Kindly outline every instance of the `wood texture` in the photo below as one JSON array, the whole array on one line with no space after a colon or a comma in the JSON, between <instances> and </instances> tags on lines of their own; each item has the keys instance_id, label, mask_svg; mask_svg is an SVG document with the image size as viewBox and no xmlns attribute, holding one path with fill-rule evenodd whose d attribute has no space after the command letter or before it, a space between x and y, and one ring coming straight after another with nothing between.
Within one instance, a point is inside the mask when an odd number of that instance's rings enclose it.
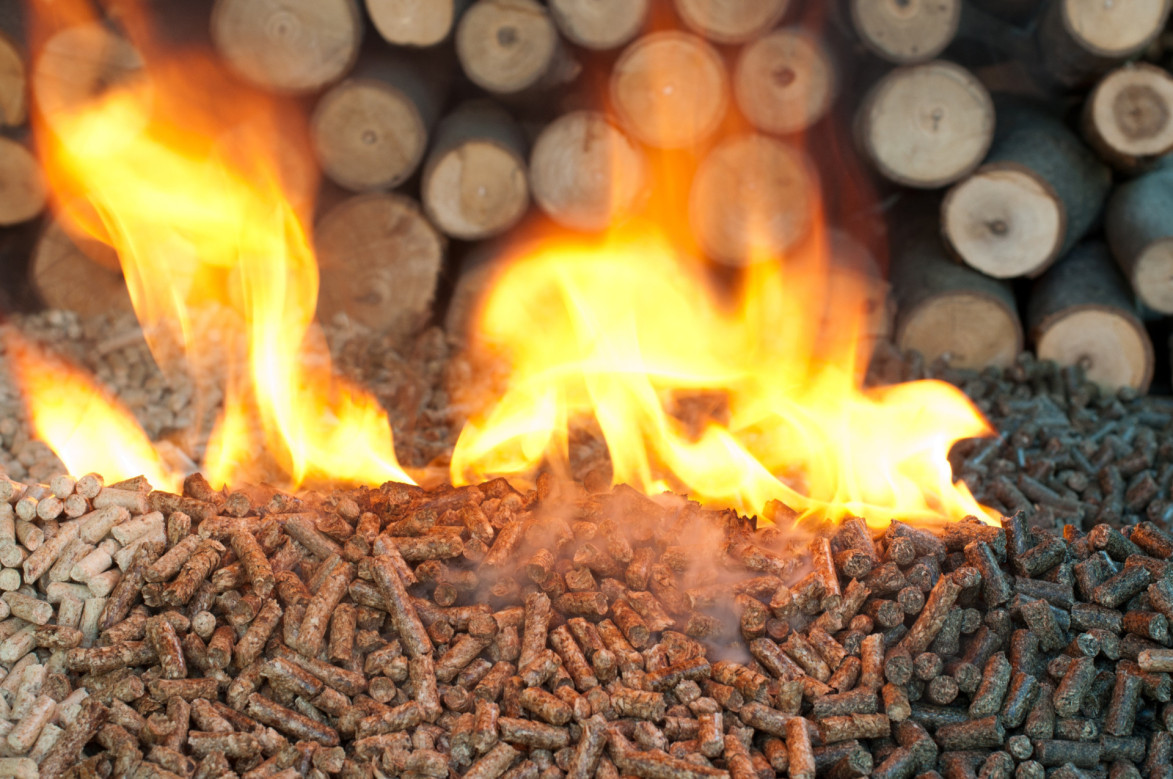
<instances>
[{"instance_id":1,"label":"wood texture","mask_svg":"<svg viewBox=\"0 0 1173 779\"><path fill-rule=\"evenodd\" d=\"M1118 187L1109 200L1105 218L1107 240L1111 251L1140 301L1151 309L1164 314L1173 314L1173 167L1166 164Z\"/></svg>"},{"instance_id":2,"label":"wood texture","mask_svg":"<svg viewBox=\"0 0 1173 779\"><path fill-rule=\"evenodd\" d=\"M132 311L131 300L121 273L110 266L118 267L117 257L112 248L92 240L72 239L57 221L50 220L45 226L31 257L29 277L30 285L44 304L49 308L72 310L83 316L94 316L109 313Z\"/></svg>"},{"instance_id":3,"label":"wood texture","mask_svg":"<svg viewBox=\"0 0 1173 779\"><path fill-rule=\"evenodd\" d=\"M471 81L487 91L499 94L513 94L536 86L555 66L560 51L557 30L546 8L533 0L477 0L462 16L456 29L456 52L464 72Z\"/></svg>"},{"instance_id":4,"label":"wood texture","mask_svg":"<svg viewBox=\"0 0 1173 779\"><path fill-rule=\"evenodd\" d=\"M446 246L444 239L428 222L415 201L400 195L385 193L366 193L347 198L326 212L316 224L315 241L321 275L318 315L325 322L341 314L376 331L402 337L414 331L429 317Z\"/></svg>"},{"instance_id":5,"label":"wood texture","mask_svg":"<svg viewBox=\"0 0 1173 779\"><path fill-rule=\"evenodd\" d=\"M296 93L312 92L338 80L348 72L357 59L362 35L361 13L354 0L216 0L211 17L211 37L219 53L236 72L254 84L279 92Z\"/></svg>"},{"instance_id":6,"label":"wood texture","mask_svg":"<svg viewBox=\"0 0 1173 779\"><path fill-rule=\"evenodd\" d=\"M0 137L0 226L10 226L33 219L44 210L48 197L47 185L39 163L31 151L24 145L14 140Z\"/></svg>"},{"instance_id":7,"label":"wood texture","mask_svg":"<svg viewBox=\"0 0 1173 779\"><path fill-rule=\"evenodd\" d=\"M16 127L24 124L28 117L27 94L27 71L23 50L14 39L0 31L0 126Z\"/></svg>"},{"instance_id":8,"label":"wood texture","mask_svg":"<svg viewBox=\"0 0 1173 779\"><path fill-rule=\"evenodd\" d=\"M876 54L887 61L899 64L910 64L930 61L941 53L956 35L961 17L962 0L850 0L850 13L853 26L861 41Z\"/></svg>"},{"instance_id":9,"label":"wood texture","mask_svg":"<svg viewBox=\"0 0 1173 779\"><path fill-rule=\"evenodd\" d=\"M643 29L649 14L650 0L549 0L550 13L563 36L574 44L593 50L611 50L627 44Z\"/></svg>"},{"instance_id":10,"label":"wood texture","mask_svg":"<svg viewBox=\"0 0 1173 779\"><path fill-rule=\"evenodd\" d=\"M768 31L782 18L790 4L789 0L674 0L676 11L687 26L697 33L716 43L729 44L744 43Z\"/></svg>"},{"instance_id":11,"label":"wood texture","mask_svg":"<svg viewBox=\"0 0 1173 779\"><path fill-rule=\"evenodd\" d=\"M1170 9L1170 0L1131 0L1127 2L1089 2L1085 0L1051 0L1040 24L1038 39L1042 63L1053 78L1061 84L1070 87L1086 86L1099 75L1144 50L1164 28Z\"/></svg>"},{"instance_id":12,"label":"wood texture","mask_svg":"<svg viewBox=\"0 0 1173 779\"><path fill-rule=\"evenodd\" d=\"M455 23L467 4L466 0L365 0L367 13L376 31L387 42L398 46L421 47L433 46L445 40L451 33Z\"/></svg>"},{"instance_id":13,"label":"wood texture","mask_svg":"<svg viewBox=\"0 0 1173 779\"><path fill-rule=\"evenodd\" d=\"M738 55L733 76L733 92L739 110L757 128L766 132L784 134L802 131L821 119L829 110L837 92L838 78L835 64L827 48L814 36L798 28L787 28L774 31L746 45Z\"/></svg>"},{"instance_id":14,"label":"wood texture","mask_svg":"<svg viewBox=\"0 0 1173 779\"><path fill-rule=\"evenodd\" d=\"M74 110L100 96L113 86L126 83L142 70L142 59L130 42L98 23L87 23L62 30L51 35L45 43L33 66L30 86L38 108L51 125L61 113ZM133 128L126 128L129 134Z\"/></svg>"},{"instance_id":15,"label":"wood texture","mask_svg":"<svg viewBox=\"0 0 1173 779\"><path fill-rule=\"evenodd\" d=\"M1134 173L1173 149L1173 77L1164 69L1145 63L1131 63L1111 71L1100 80L1085 100L1082 118L1083 137L1104 160L1122 172Z\"/></svg>"},{"instance_id":16,"label":"wood texture","mask_svg":"<svg viewBox=\"0 0 1173 779\"><path fill-rule=\"evenodd\" d=\"M896 68L875 84L863 101L856 115L856 133L860 147L882 175L892 181L912 187L931 189L944 186L965 176L980 164L993 138L995 119L994 105L984 87L964 68L946 61Z\"/></svg>"},{"instance_id":17,"label":"wood texture","mask_svg":"<svg viewBox=\"0 0 1173 779\"><path fill-rule=\"evenodd\" d=\"M1088 242L1078 246L1038 280L1031 292L1027 313L1028 328L1039 358L1052 360L1061 365L1080 365L1089 379L1111 389L1127 386L1143 391L1147 389L1153 374L1153 346L1137 313L1133 294L1105 245L1098 242Z\"/></svg>"}]
</instances>

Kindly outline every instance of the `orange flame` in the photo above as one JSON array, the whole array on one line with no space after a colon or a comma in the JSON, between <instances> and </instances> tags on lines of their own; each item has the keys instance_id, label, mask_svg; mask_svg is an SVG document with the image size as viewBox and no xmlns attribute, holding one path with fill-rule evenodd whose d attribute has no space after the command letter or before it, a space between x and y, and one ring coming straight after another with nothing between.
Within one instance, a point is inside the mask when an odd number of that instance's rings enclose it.
<instances>
[{"instance_id":1,"label":"orange flame","mask_svg":"<svg viewBox=\"0 0 1173 779\"><path fill-rule=\"evenodd\" d=\"M94 99L80 103L53 94L54 81L45 79L36 95L42 116L37 131L47 173L59 198L64 223L111 244L117 250L135 309L158 364L171 368L180 356L199 385L226 374L224 412L206 447L205 473L214 484L245 479L282 480L293 488L307 481L377 483L389 480L411 481L396 461L388 419L374 399L333 377L328 356L310 354L307 344L320 339L313 324L318 288L317 262L296 204L309 200L299 196L276 150L287 148L292 125L285 108L232 82L215 62L196 52L163 56L138 39L144 55L145 69ZM45 409L39 431L57 452L65 445ZM94 392L77 381L58 389L84 403ZM117 437L98 450L118 448ZM27 395L35 398L40 387L27 386Z\"/></svg>"},{"instance_id":2,"label":"orange flame","mask_svg":"<svg viewBox=\"0 0 1173 779\"><path fill-rule=\"evenodd\" d=\"M756 514L773 498L799 511L834 518L853 513L882 523L892 516L930 518L986 515L963 484L953 484L947 453L957 439L991 434L981 415L955 387L928 380L869 391L860 390L855 370L858 331L864 313L848 299L836 298L837 334L815 333L825 275L788 272L782 262L752 264L732 306L722 303L697 265L685 262L652 225L638 224L613 232L600 241L547 242L509 260L480 310L476 348L498 349L511 366L507 392L462 431L451 464L454 483L531 471L547 458L566 463L570 427L587 416L597 425L610 453L614 478L648 492L681 489L704 501ZM709 421L697 435L671 411L684 396L714 391L721 394L728 409L725 422Z\"/></svg>"}]
</instances>

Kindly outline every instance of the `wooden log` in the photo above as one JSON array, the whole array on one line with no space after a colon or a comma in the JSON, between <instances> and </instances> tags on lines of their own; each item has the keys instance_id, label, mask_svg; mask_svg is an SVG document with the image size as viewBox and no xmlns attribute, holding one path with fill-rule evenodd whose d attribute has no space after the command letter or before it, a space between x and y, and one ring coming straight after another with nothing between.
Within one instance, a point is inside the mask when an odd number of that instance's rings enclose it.
<instances>
[{"instance_id":1,"label":"wooden log","mask_svg":"<svg viewBox=\"0 0 1173 779\"><path fill-rule=\"evenodd\" d=\"M982 168L950 190L942 204L941 230L956 253L970 266L1000 279L1039 274L1058 257L1065 253L1088 232L1100 211L1111 184L1111 173L1073 133L1057 120L1033 108L1000 106L998 135Z\"/></svg>"},{"instance_id":2,"label":"wooden log","mask_svg":"<svg viewBox=\"0 0 1173 779\"><path fill-rule=\"evenodd\" d=\"M466 0L365 0L367 14L376 30L385 41L397 46L426 47L434 46L447 38L452 30L455 22L467 4Z\"/></svg>"},{"instance_id":3,"label":"wooden log","mask_svg":"<svg viewBox=\"0 0 1173 779\"><path fill-rule=\"evenodd\" d=\"M434 224L447 235L464 240L479 240L500 234L517 223L526 212L529 202L525 139L517 123L501 108L490 103L480 102L465 105L448 115L439 126L423 172L421 198L425 211Z\"/></svg>"},{"instance_id":4,"label":"wooden log","mask_svg":"<svg viewBox=\"0 0 1173 779\"><path fill-rule=\"evenodd\" d=\"M852 24L861 41L873 52L887 61L899 64L912 64L932 60L944 50L957 34L962 10L962 0L850 0L849 8Z\"/></svg>"},{"instance_id":5,"label":"wooden log","mask_svg":"<svg viewBox=\"0 0 1173 779\"><path fill-rule=\"evenodd\" d=\"M917 201L914 208L894 222L890 275L897 307L894 333L896 345L901 349L918 351L929 361L945 356L956 367L979 369L989 366L1005 367L1013 363L1023 344L1023 333L1013 293L1008 283L988 277L950 259L936 229L932 203Z\"/></svg>"},{"instance_id":6,"label":"wooden log","mask_svg":"<svg viewBox=\"0 0 1173 779\"><path fill-rule=\"evenodd\" d=\"M817 38L798 28L776 30L745 46L737 58L733 76L733 91L738 108L753 125L762 131L781 134L801 132L821 119L829 110L837 92L838 80L835 64L826 48Z\"/></svg>"},{"instance_id":7,"label":"wooden log","mask_svg":"<svg viewBox=\"0 0 1173 779\"><path fill-rule=\"evenodd\" d=\"M1144 50L1164 28L1170 9L1170 0L1132 0L1128 2L1087 2L1083 0L1051 0L1040 23L1038 37L1042 61L1049 74L1062 85L1070 87L1086 86L1099 75Z\"/></svg>"},{"instance_id":8,"label":"wooden log","mask_svg":"<svg viewBox=\"0 0 1173 779\"><path fill-rule=\"evenodd\" d=\"M1085 100L1081 125L1084 138L1099 155L1116 169L1126 173L1135 173L1173 149L1173 77L1164 69L1145 63L1131 63L1109 72L1095 87Z\"/></svg>"},{"instance_id":9,"label":"wooden log","mask_svg":"<svg viewBox=\"0 0 1173 779\"><path fill-rule=\"evenodd\" d=\"M490 92L503 95L514 94L537 86L555 70L561 55L557 31L547 9L534 0L477 0L461 17L456 30L456 52L464 72L473 83Z\"/></svg>"},{"instance_id":10,"label":"wooden log","mask_svg":"<svg viewBox=\"0 0 1173 779\"><path fill-rule=\"evenodd\" d=\"M1080 365L1085 371L1088 379L1108 388L1132 387L1142 391L1146 390L1152 378L1154 357L1152 343L1136 311L1135 298L1104 243L1088 242L1077 246L1038 280L1031 291L1027 311L1028 328L1039 359L1056 361L1061 366Z\"/></svg>"},{"instance_id":11,"label":"wooden log","mask_svg":"<svg viewBox=\"0 0 1173 779\"><path fill-rule=\"evenodd\" d=\"M630 42L644 26L648 16L650 0L549 0L548 4L552 17L563 36L574 44L593 50L608 50L617 48Z\"/></svg>"},{"instance_id":12,"label":"wooden log","mask_svg":"<svg viewBox=\"0 0 1173 779\"><path fill-rule=\"evenodd\" d=\"M340 314L375 331L401 338L417 329L429 316L446 247L444 239L424 216L416 202L405 196L387 193L366 193L347 198L325 212L315 226L315 241L321 276L318 309L320 321L329 321Z\"/></svg>"},{"instance_id":13,"label":"wooden log","mask_svg":"<svg viewBox=\"0 0 1173 779\"><path fill-rule=\"evenodd\" d=\"M39 110L51 124L57 116L81 107L103 94L112 87L128 83L141 72L142 58L129 41L99 23L86 23L56 32L46 40L33 64L30 82L31 93ZM127 133L133 132L132 128L125 128Z\"/></svg>"},{"instance_id":14,"label":"wooden log","mask_svg":"<svg viewBox=\"0 0 1173 779\"><path fill-rule=\"evenodd\" d=\"M0 31L0 126L16 127L24 124L28 117L27 102L27 71L23 51L14 39Z\"/></svg>"},{"instance_id":15,"label":"wooden log","mask_svg":"<svg viewBox=\"0 0 1173 779\"><path fill-rule=\"evenodd\" d=\"M231 68L248 81L274 91L288 93L306 93L315 91L338 80L350 70L357 58L362 35L361 14L355 0L216 0L211 13L211 35L215 47Z\"/></svg>"},{"instance_id":16,"label":"wooden log","mask_svg":"<svg viewBox=\"0 0 1173 779\"><path fill-rule=\"evenodd\" d=\"M10 226L33 219L44 210L48 196L47 185L39 163L31 151L24 145L16 140L0 137L0 226Z\"/></svg>"},{"instance_id":17,"label":"wooden log","mask_svg":"<svg viewBox=\"0 0 1173 779\"><path fill-rule=\"evenodd\" d=\"M979 165L989 148L994 132L994 106L989 94L977 79L962 67L946 61L933 62L895 69L875 84L863 101L856 115L856 132L859 146L881 174L890 180L907 186L929 189L945 186L967 175Z\"/></svg>"},{"instance_id":18,"label":"wooden log","mask_svg":"<svg viewBox=\"0 0 1173 779\"><path fill-rule=\"evenodd\" d=\"M802 152L772 137L759 134L733 136L717 145L707 155L698 168L690 191L688 216L693 233L705 253L713 259L729 265L739 266L762 260L774 260L804 239L811 229L819 196L819 184L814 167Z\"/></svg>"},{"instance_id":19,"label":"wooden log","mask_svg":"<svg viewBox=\"0 0 1173 779\"><path fill-rule=\"evenodd\" d=\"M560 225L580 230L597 231L605 229L620 217L630 212L639 198L644 195L648 182L648 168L642 152L620 129L609 123L603 114L591 111L576 111L560 117L545 128L535 141L530 160L530 187L538 207Z\"/></svg>"},{"instance_id":20,"label":"wooden log","mask_svg":"<svg viewBox=\"0 0 1173 779\"><path fill-rule=\"evenodd\" d=\"M625 50L613 67L610 77L610 92L612 104L624 127L637 139L654 147L675 149L693 146L713 134L725 115L728 103L728 86L725 68L719 53L701 38L687 33L669 31L649 34L638 39Z\"/></svg>"},{"instance_id":21,"label":"wooden log","mask_svg":"<svg viewBox=\"0 0 1173 779\"><path fill-rule=\"evenodd\" d=\"M675 7L680 17L689 28L713 42L725 44L737 44L749 41L763 34L775 26L785 13L790 4L790 0L674 0Z\"/></svg>"},{"instance_id":22,"label":"wooden log","mask_svg":"<svg viewBox=\"0 0 1173 779\"><path fill-rule=\"evenodd\" d=\"M1106 236L1111 251L1141 302L1155 311L1166 314L1173 314L1173 166L1166 164L1117 187L1109 199L1105 217Z\"/></svg>"},{"instance_id":23,"label":"wooden log","mask_svg":"<svg viewBox=\"0 0 1173 779\"><path fill-rule=\"evenodd\" d=\"M45 226L30 259L29 277L30 285L47 308L72 310L83 316L132 311L131 300L119 267L117 256L112 248L95 240L70 236L57 221L49 220Z\"/></svg>"},{"instance_id":24,"label":"wooden log","mask_svg":"<svg viewBox=\"0 0 1173 779\"><path fill-rule=\"evenodd\" d=\"M337 184L353 191L367 191L393 188L409 178L420 166L428 143L428 134L438 119L446 91L444 79L428 68L426 63L400 56L384 55L363 61L348 78L332 87L319 99L309 123L314 151L324 173Z\"/></svg>"}]
</instances>

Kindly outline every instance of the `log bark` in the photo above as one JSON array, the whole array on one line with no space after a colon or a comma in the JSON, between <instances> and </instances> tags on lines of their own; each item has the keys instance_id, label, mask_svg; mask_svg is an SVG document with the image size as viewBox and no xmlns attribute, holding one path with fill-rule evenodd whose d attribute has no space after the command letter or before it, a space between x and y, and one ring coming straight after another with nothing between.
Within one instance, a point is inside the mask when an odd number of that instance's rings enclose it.
<instances>
[{"instance_id":1,"label":"log bark","mask_svg":"<svg viewBox=\"0 0 1173 779\"><path fill-rule=\"evenodd\" d=\"M364 60L347 79L330 88L318 101L310 121L314 151L324 173L337 184L353 191L368 191L394 188L409 178L419 167L428 144L428 134L438 119L447 90L444 77L426 62L389 54Z\"/></svg>"},{"instance_id":2,"label":"log bark","mask_svg":"<svg viewBox=\"0 0 1173 779\"><path fill-rule=\"evenodd\" d=\"M477 0L461 17L456 30L456 52L464 72L473 83L490 92L502 95L515 94L530 89L551 78L563 55L560 49L557 31L547 9L533 0Z\"/></svg>"},{"instance_id":3,"label":"log bark","mask_svg":"<svg viewBox=\"0 0 1173 779\"><path fill-rule=\"evenodd\" d=\"M883 176L894 182L908 186L929 189L945 186L967 175L979 165L989 148L994 132L994 105L988 93L972 74L955 64L943 60L895 69L876 83L862 102L856 115L856 132L859 146Z\"/></svg>"},{"instance_id":4,"label":"log bark","mask_svg":"<svg viewBox=\"0 0 1173 779\"><path fill-rule=\"evenodd\" d=\"M83 316L132 311L132 304L113 249L96 241L82 238L72 239L57 221L48 220L31 256L29 275L30 285L47 308L72 310Z\"/></svg>"},{"instance_id":5,"label":"log bark","mask_svg":"<svg viewBox=\"0 0 1173 779\"><path fill-rule=\"evenodd\" d=\"M28 117L27 102L27 73L23 49L14 39L0 31L0 126L16 127L24 124Z\"/></svg>"},{"instance_id":6,"label":"log bark","mask_svg":"<svg viewBox=\"0 0 1173 779\"><path fill-rule=\"evenodd\" d=\"M1083 137L1102 159L1123 173L1136 173L1173 149L1173 77L1165 70L1146 63L1134 63L1125 65L1110 72L1096 85L1085 101L1082 117Z\"/></svg>"},{"instance_id":7,"label":"log bark","mask_svg":"<svg viewBox=\"0 0 1173 779\"><path fill-rule=\"evenodd\" d=\"M427 221L416 202L404 196L386 193L367 193L347 198L324 213L315 227L315 241L321 276L318 309L319 318L325 322L341 314L377 332L385 332L396 338L413 333L429 316L446 247L444 239Z\"/></svg>"},{"instance_id":8,"label":"log bark","mask_svg":"<svg viewBox=\"0 0 1173 779\"><path fill-rule=\"evenodd\" d=\"M774 27L786 12L791 0L674 0L676 11L685 24L695 32L716 43L727 44L745 43L758 37Z\"/></svg>"},{"instance_id":9,"label":"log bark","mask_svg":"<svg viewBox=\"0 0 1173 779\"><path fill-rule=\"evenodd\" d=\"M51 125L58 114L74 110L101 96L111 87L129 83L142 69L142 58L127 40L98 23L88 23L61 30L47 39L33 65L30 82L31 92L39 110ZM126 128L127 133L133 132L133 128Z\"/></svg>"},{"instance_id":10,"label":"log bark","mask_svg":"<svg viewBox=\"0 0 1173 779\"><path fill-rule=\"evenodd\" d=\"M819 196L818 178L813 166L802 152L772 137L756 134L735 136L716 145L700 164L693 181L689 199L689 220L694 236L707 255L724 264L739 266L762 260L774 260L803 240L810 232Z\"/></svg>"},{"instance_id":11,"label":"log bark","mask_svg":"<svg viewBox=\"0 0 1173 779\"><path fill-rule=\"evenodd\" d=\"M629 214L648 186L648 169L642 152L620 129L609 123L603 114L590 111L578 111L563 115L546 127L535 141L530 160L530 185L535 202L552 219L563 226L586 231L603 230L624 214Z\"/></svg>"},{"instance_id":12,"label":"log bark","mask_svg":"<svg viewBox=\"0 0 1173 779\"><path fill-rule=\"evenodd\" d=\"M1090 242L1079 245L1038 280L1031 291L1027 312L1028 327L1038 357L1043 360L1053 360L1061 366L1078 365L1084 368L1088 379L1111 389L1127 386L1143 391L1147 389L1153 374L1153 346L1136 311L1135 298L1104 243Z\"/></svg>"},{"instance_id":13,"label":"log bark","mask_svg":"<svg viewBox=\"0 0 1173 779\"><path fill-rule=\"evenodd\" d=\"M989 366L1009 366L1023 347L1023 334L1013 293L1008 283L988 277L954 261L949 256L936 229L932 203L918 200L915 207L900 218L892 240L891 275L894 296L898 305L894 330L895 342L901 349L919 351L928 361L947 356L952 366L979 369Z\"/></svg>"},{"instance_id":14,"label":"log bark","mask_svg":"<svg viewBox=\"0 0 1173 779\"><path fill-rule=\"evenodd\" d=\"M727 76L723 62L717 51L701 38L687 33L673 31L653 33L639 38L626 49L615 64L610 74L610 92L612 104L623 125L631 135L650 146L673 149L692 147L712 135L725 116L729 100Z\"/></svg>"},{"instance_id":15,"label":"log bark","mask_svg":"<svg viewBox=\"0 0 1173 779\"><path fill-rule=\"evenodd\" d=\"M649 12L650 0L549 0L549 6L552 17L563 36L574 44L593 50L611 50L629 43L645 25Z\"/></svg>"},{"instance_id":16,"label":"log bark","mask_svg":"<svg viewBox=\"0 0 1173 779\"><path fill-rule=\"evenodd\" d=\"M1037 110L1008 104L999 108L999 132L983 168L951 190L942 205L942 231L953 248L966 263L990 275L1003 278L1038 274L1066 252L1088 232L1099 213L1111 184L1111 173L1080 140L1059 121Z\"/></svg>"},{"instance_id":17,"label":"log bark","mask_svg":"<svg viewBox=\"0 0 1173 779\"><path fill-rule=\"evenodd\" d=\"M1166 314L1173 314L1173 166L1166 164L1118 187L1109 200L1105 218L1106 233L1109 247L1140 301L1153 310Z\"/></svg>"},{"instance_id":18,"label":"log bark","mask_svg":"<svg viewBox=\"0 0 1173 779\"><path fill-rule=\"evenodd\" d=\"M31 151L24 145L16 140L0 137L0 226L10 226L31 220L44 210L48 196L47 184L39 163Z\"/></svg>"},{"instance_id":19,"label":"log bark","mask_svg":"<svg viewBox=\"0 0 1173 779\"><path fill-rule=\"evenodd\" d=\"M358 56L362 33L361 14L355 0L216 0L211 16L211 37L218 51L232 69L248 81L274 91L288 93L306 93L315 91L342 78L353 66Z\"/></svg>"},{"instance_id":20,"label":"log bark","mask_svg":"<svg viewBox=\"0 0 1173 779\"><path fill-rule=\"evenodd\" d=\"M829 110L837 92L838 78L835 64L827 48L817 38L798 28L778 29L745 46L737 58L733 78L733 91L738 108L755 127L766 132L781 134L801 132L821 119Z\"/></svg>"},{"instance_id":21,"label":"log bark","mask_svg":"<svg viewBox=\"0 0 1173 779\"><path fill-rule=\"evenodd\" d=\"M861 41L879 57L896 64L912 64L930 61L939 55L957 35L962 9L962 0L850 0L850 15L853 26Z\"/></svg>"},{"instance_id":22,"label":"log bark","mask_svg":"<svg viewBox=\"0 0 1173 779\"><path fill-rule=\"evenodd\" d=\"M1170 9L1170 0L1134 0L1130 2L1084 2L1080 0L1052 0L1040 23L1038 37L1042 60L1047 70L1056 81L1067 87L1087 86L1099 75L1144 50L1164 28Z\"/></svg>"},{"instance_id":23,"label":"log bark","mask_svg":"<svg viewBox=\"0 0 1173 779\"><path fill-rule=\"evenodd\" d=\"M464 240L478 240L498 235L516 224L525 213L529 203L525 140L517 123L500 107L484 102L465 105L447 116L439 126L423 172L421 197L425 211L434 224L449 236Z\"/></svg>"},{"instance_id":24,"label":"log bark","mask_svg":"<svg viewBox=\"0 0 1173 779\"><path fill-rule=\"evenodd\" d=\"M397 46L420 47L430 47L442 42L449 36L457 19L467 5L467 0L365 0L367 14L376 30L385 41Z\"/></svg>"}]
</instances>

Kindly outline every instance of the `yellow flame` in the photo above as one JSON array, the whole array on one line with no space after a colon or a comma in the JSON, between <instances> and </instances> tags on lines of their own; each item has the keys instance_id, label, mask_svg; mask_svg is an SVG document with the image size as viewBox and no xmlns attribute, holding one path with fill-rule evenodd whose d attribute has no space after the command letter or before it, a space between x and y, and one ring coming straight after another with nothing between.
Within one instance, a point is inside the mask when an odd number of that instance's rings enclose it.
<instances>
[{"instance_id":1,"label":"yellow flame","mask_svg":"<svg viewBox=\"0 0 1173 779\"><path fill-rule=\"evenodd\" d=\"M991 433L984 419L955 387L929 380L866 392L858 386L858 329L863 324L862 297L838 290L835 333L819 332L827 273L793 269L796 263L760 262L750 266L732 302L722 300L698 264L685 261L653 225L642 223L615 230L599 241L546 241L509 260L481 308L474 349L491 349L502 355L510 367L507 391L464 428L451 461L454 483L532 471L545 459L566 462L570 427L588 417L597 427L608 446L615 480L649 492L680 489L701 500L757 514L773 498L797 510L830 518L856 513L880 524L892 517L931 518L986 515L963 484L953 484L947 453L954 440ZM671 412L682 398L701 392L718 392L727 406L726 420L710 420L698 433Z\"/></svg>"},{"instance_id":2,"label":"yellow flame","mask_svg":"<svg viewBox=\"0 0 1173 779\"><path fill-rule=\"evenodd\" d=\"M63 222L115 246L134 305L157 362L166 367L182 356L185 369L203 384L212 376L227 375L223 416L211 434L204 471L213 484L252 478L279 481L295 487L308 481L374 483L411 480L396 461L388 419L375 400L333 376L328 358L307 359L318 290L317 264L302 217L293 203L306 201L293 191L275 151L287 148L291 127L281 106L242 90L201 54L186 51L181 58L145 58L145 70L98 98L78 106L38 93L43 118L37 127L46 170L60 198ZM60 452L55 424L40 428L51 447ZM93 391L73 384L81 399Z\"/></svg>"},{"instance_id":3,"label":"yellow flame","mask_svg":"<svg viewBox=\"0 0 1173 779\"><path fill-rule=\"evenodd\" d=\"M12 333L7 333L4 340L6 358L24 391L32 429L35 436L50 444L71 474L99 472L111 483L143 474L156 488L176 490L181 486L183 476L165 463L131 414L120 403L98 387L84 372L46 353Z\"/></svg>"}]
</instances>

